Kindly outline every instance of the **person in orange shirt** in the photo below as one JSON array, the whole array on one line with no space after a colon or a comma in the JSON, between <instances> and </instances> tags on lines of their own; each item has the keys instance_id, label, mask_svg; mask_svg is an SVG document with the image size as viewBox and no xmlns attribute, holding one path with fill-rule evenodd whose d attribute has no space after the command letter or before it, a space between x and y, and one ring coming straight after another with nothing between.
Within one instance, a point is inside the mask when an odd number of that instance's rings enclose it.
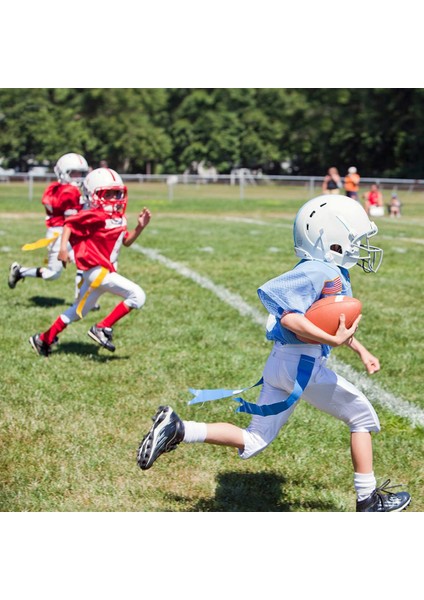
<instances>
[{"instance_id":1,"label":"person in orange shirt","mask_svg":"<svg viewBox=\"0 0 424 600\"><path fill-rule=\"evenodd\" d=\"M345 177L344 181L344 185L346 196L350 197L358 201L358 196L360 176L357 172L357 168L353 166L348 169L348 173Z\"/></svg>"}]
</instances>

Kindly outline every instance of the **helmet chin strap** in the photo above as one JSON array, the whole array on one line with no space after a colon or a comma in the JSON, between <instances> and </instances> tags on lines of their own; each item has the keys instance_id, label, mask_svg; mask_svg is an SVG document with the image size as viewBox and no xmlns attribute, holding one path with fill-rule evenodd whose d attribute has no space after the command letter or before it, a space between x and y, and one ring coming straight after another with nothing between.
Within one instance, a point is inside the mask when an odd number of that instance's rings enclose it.
<instances>
[{"instance_id":1,"label":"helmet chin strap","mask_svg":"<svg viewBox=\"0 0 424 600\"><path fill-rule=\"evenodd\" d=\"M323 228L322 227L319 231L320 235L319 241L320 241L323 253L324 261L327 262L334 262L334 258L328 248L329 248L328 242Z\"/></svg>"}]
</instances>

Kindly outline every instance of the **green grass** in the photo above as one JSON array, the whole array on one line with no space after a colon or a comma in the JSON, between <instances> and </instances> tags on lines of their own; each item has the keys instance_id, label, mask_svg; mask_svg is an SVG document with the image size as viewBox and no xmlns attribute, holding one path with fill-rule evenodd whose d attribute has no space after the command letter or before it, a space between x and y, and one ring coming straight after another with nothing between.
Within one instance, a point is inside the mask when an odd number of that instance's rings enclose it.
<instances>
[{"instance_id":1,"label":"green grass","mask_svg":"<svg viewBox=\"0 0 424 600\"><path fill-rule=\"evenodd\" d=\"M149 472L141 472L134 461L138 444L159 404L170 403L185 420L228 421L244 426L250 417L234 413L235 403L230 400L188 407L188 387L229 387L252 383L259 377L270 348L259 326L193 282L130 249L122 248L119 271L142 286L148 295L145 307L122 320L115 328L117 350L113 355L97 347L85 333L100 317L96 312L65 330L49 361L36 356L28 344L28 335L44 329L72 302L74 270L70 267L57 282L28 279L10 291L6 283L9 264L14 260L27 264L42 264L44 250L24 254L19 247L44 235L43 210L39 201L29 201L25 185L0 184L0 238L2 291L0 305L2 343L0 425L0 511L354 511L348 428L302 402L283 431L270 447L250 461L241 461L233 449L203 445L181 445L176 452L162 457ZM240 295L248 304L260 311L256 288L268 279L292 267L296 260L292 248L291 224L298 207L309 197L307 188L247 187L242 201L237 186L177 186L170 201L166 186L158 184L130 184L129 223L134 225L137 212L144 204L152 210L152 221L138 241ZM375 242L385 250L384 264L378 275L365 275L357 268L351 273L354 292L365 304L359 339L381 359L382 371L374 378L384 389L424 410L421 367L424 362L421 320L424 285L421 274L424 246L411 240L424 240L423 194L405 192L402 220L379 219L380 234ZM413 511L424 510L423 431L376 405L383 429L374 439L376 476L406 484L413 497ZM356 356L345 348L334 351L337 357L362 372ZM117 303L111 295L101 297L102 317ZM40 197L44 185L36 185L35 197ZM251 390L245 397L254 401L257 392Z\"/></svg>"}]
</instances>

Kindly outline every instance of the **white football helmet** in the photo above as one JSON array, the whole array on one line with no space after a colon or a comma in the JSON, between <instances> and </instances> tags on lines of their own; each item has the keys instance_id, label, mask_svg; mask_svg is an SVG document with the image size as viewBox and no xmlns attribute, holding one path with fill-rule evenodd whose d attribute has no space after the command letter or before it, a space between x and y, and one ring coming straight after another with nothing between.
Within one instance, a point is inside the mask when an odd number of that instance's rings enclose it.
<instances>
[{"instance_id":1,"label":"white football helmet","mask_svg":"<svg viewBox=\"0 0 424 600\"><path fill-rule=\"evenodd\" d=\"M364 209L357 200L341 195L322 195L309 201L301 207L297 214L293 229L295 252L298 257L305 259L313 259L331 263L349 269L357 263L365 272L376 272L381 264L383 256L383 250L369 244L369 238L375 235L378 231L377 225L370 221Z\"/></svg>"},{"instance_id":2,"label":"white football helmet","mask_svg":"<svg viewBox=\"0 0 424 600\"><path fill-rule=\"evenodd\" d=\"M127 204L127 188L123 183L122 179L117 172L109 168L99 168L90 172L84 180L82 190L85 201L90 209L100 208L113 217L121 217L125 212Z\"/></svg>"},{"instance_id":3,"label":"white football helmet","mask_svg":"<svg viewBox=\"0 0 424 600\"><path fill-rule=\"evenodd\" d=\"M81 155L74 153L68 153L59 158L54 168L55 173L59 182L63 184L69 184L77 186L81 186L82 183L89 170L89 168L86 159Z\"/></svg>"}]
</instances>

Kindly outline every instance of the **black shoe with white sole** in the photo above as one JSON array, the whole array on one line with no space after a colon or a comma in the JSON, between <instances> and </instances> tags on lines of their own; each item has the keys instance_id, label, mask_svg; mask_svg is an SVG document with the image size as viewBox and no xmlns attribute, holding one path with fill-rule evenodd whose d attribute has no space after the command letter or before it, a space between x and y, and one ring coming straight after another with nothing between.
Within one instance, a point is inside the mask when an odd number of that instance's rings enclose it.
<instances>
[{"instance_id":1,"label":"black shoe with white sole","mask_svg":"<svg viewBox=\"0 0 424 600\"><path fill-rule=\"evenodd\" d=\"M43 356L47 357L50 355L51 351L51 345L47 344L43 341L41 340L40 336L41 335L37 333L29 338L29 342L34 350L41 356Z\"/></svg>"},{"instance_id":2,"label":"black shoe with white sole","mask_svg":"<svg viewBox=\"0 0 424 600\"><path fill-rule=\"evenodd\" d=\"M143 439L139 447L137 457L137 463L142 470L146 470L150 468L154 462L161 454L174 450L184 437L184 424L177 414L168 406L160 406L156 414L153 418L153 425L147 434Z\"/></svg>"},{"instance_id":3,"label":"black shoe with white sole","mask_svg":"<svg viewBox=\"0 0 424 600\"><path fill-rule=\"evenodd\" d=\"M356 512L399 512L405 510L411 501L411 497L409 493L405 492L399 492L395 493L388 491L391 489L399 486L388 486L390 479L387 479L380 487L376 488L372 494L363 501L357 502L356 507Z\"/></svg>"},{"instance_id":4,"label":"black shoe with white sole","mask_svg":"<svg viewBox=\"0 0 424 600\"><path fill-rule=\"evenodd\" d=\"M113 336L113 331L111 327L103 328L98 327L95 325L93 325L88 332L88 336L90 337L103 347L112 352L116 351L114 346L111 341Z\"/></svg>"},{"instance_id":5,"label":"black shoe with white sole","mask_svg":"<svg viewBox=\"0 0 424 600\"><path fill-rule=\"evenodd\" d=\"M9 271L8 280L8 284L9 288L14 289L18 281L22 280L24 279L20 273L20 270L21 266L19 263L15 262L11 264Z\"/></svg>"}]
</instances>

